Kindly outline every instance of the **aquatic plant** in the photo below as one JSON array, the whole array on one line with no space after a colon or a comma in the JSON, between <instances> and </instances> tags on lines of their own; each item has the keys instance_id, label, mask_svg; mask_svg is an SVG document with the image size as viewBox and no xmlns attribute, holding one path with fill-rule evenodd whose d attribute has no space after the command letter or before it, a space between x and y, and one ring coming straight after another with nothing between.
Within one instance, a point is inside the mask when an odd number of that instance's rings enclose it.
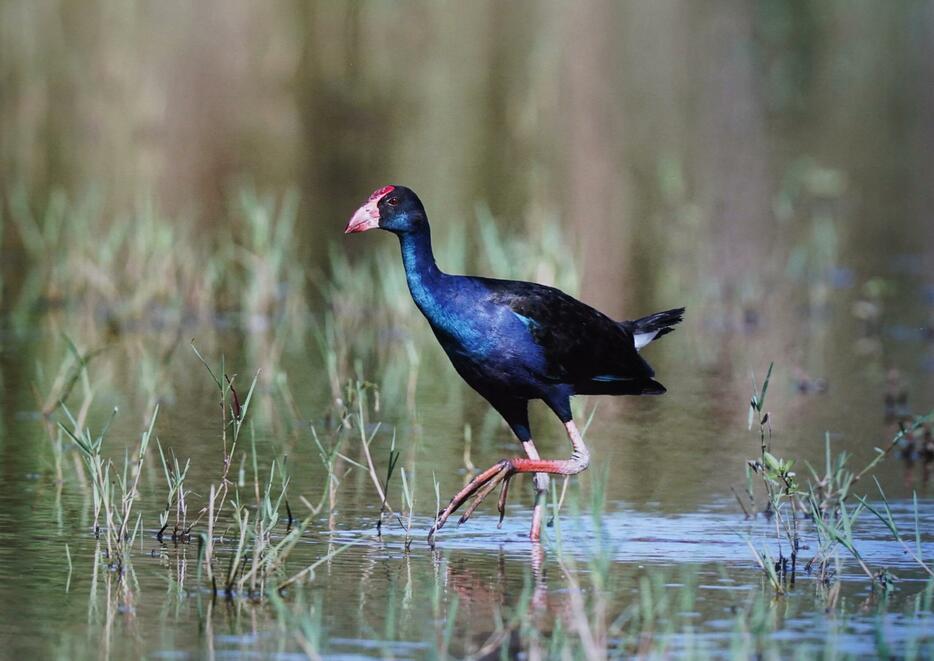
<instances>
[{"instance_id":1,"label":"aquatic plant","mask_svg":"<svg viewBox=\"0 0 934 661\"><path fill-rule=\"evenodd\" d=\"M829 582L834 575L830 563L836 559L835 551L838 546L844 547L855 560L869 579L885 589L891 586L892 574L883 567L873 573L857 550L854 524L865 509L873 513L891 532L894 540L906 547L894 522L886 497L877 479L873 475L882 503L874 507L866 497L855 494L853 488L861 479L869 475L914 430L923 427L934 415L934 411L924 416L918 416L906 427L902 427L884 448L876 448L875 457L859 471L852 471L847 466L849 455L845 450L832 459L829 434L825 436L825 468L823 474L818 474L811 466L812 482L808 485L807 500L810 517L814 523L819 542L818 551L807 564L808 569L816 569L821 582ZM917 525L917 500L914 496L916 549L906 548L910 557L926 572L930 575L932 571L920 555L920 530ZM852 497L860 503L850 509L846 502Z\"/></svg>"},{"instance_id":2,"label":"aquatic plant","mask_svg":"<svg viewBox=\"0 0 934 661\"><path fill-rule=\"evenodd\" d=\"M242 327L257 331L296 323L306 315L306 284L299 244L293 237L299 197L293 190L280 196L262 194L248 186L239 186L229 200L227 232L196 234L188 217L168 218L158 210L151 198L141 198L130 213L115 216L104 212L102 197L94 191L71 197L60 191L53 193L44 208L35 210L25 189L15 188L9 199L10 219L28 256L27 269L15 302L15 313L21 318L41 304L80 315L84 326L92 330L97 339L142 328L174 330L194 322L211 325L233 312Z\"/></svg>"},{"instance_id":3,"label":"aquatic plant","mask_svg":"<svg viewBox=\"0 0 934 661\"><path fill-rule=\"evenodd\" d=\"M166 504L164 510L159 515L160 528L155 537L161 542L168 526L170 517L174 510L175 515L173 528L170 534L171 541L187 541L190 536L190 529L187 516L187 496L192 492L185 486L185 479L191 466L190 459L186 460L184 467L181 466L178 458L173 451L171 464L167 459L161 444L156 440L167 488Z\"/></svg>"},{"instance_id":4,"label":"aquatic plant","mask_svg":"<svg viewBox=\"0 0 934 661\"><path fill-rule=\"evenodd\" d=\"M777 559L773 561L767 551L759 551L749 542L750 547L758 564L767 574L774 588L780 592L784 589L784 580L794 582L800 542L798 527L798 499L802 494L797 482L797 477L793 469L795 461L779 458L771 452L772 433L769 412L764 409L766 398L774 364L770 364L761 388L755 388L749 404L748 426L751 430L754 423L758 426L760 449L759 459L747 461L746 472L747 496L755 512L755 494L752 484L752 474L759 476L767 498L765 515L774 519L778 554ZM786 539L789 549L789 557L785 559L781 540ZM785 512L786 501L790 511Z\"/></svg>"},{"instance_id":5,"label":"aquatic plant","mask_svg":"<svg viewBox=\"0 0 934 661\"><path fill-rule=\"evenodd\" d=\"M98 435L94 436L88 427L81 425L67 407L62 406L69 425L60 424L60 428L69 436L82 453L93 490L94 516L94 533L98 537L102 532L105 536L108 560L121 572L128 561L129 550L142 527L142 513L133 518L133 505L139 497L139 481L158 412L157 407L148 427L142 434L139 443L131 456L128 452L124 457L123 468L119 471L112 460L103 458L102 449L110 424L118 412L115 408L110 419Z\"/></svg>"},{"instance_id":6,"label":"aquatic plant","mask_svg":"<svg viewBox=\"0 0 934 661\"><path fill-rule=\"evenodd\" d=\"M746 462L746 494L751 507L747 508L742 499L734 493L747 518L756 511L753 475L758 476L766 494L766 506L762 513L775 521L775 538L778 545L778 556L774 560L767 550L759 549L747 537L747 543L757 563L766 575L775 591L783 594L787 583L794 584L801 543L800 521L805 515L817 534L818 550L805 566L808 571L816 570L821 581L829 584L835 572L831 568L832 561L839 565L835 551L839 545L845 548L870 580L886 589L893 578L885 568L872 571L856 548L854 525L864 508L869 510L887 526L895 539L909 551L909 555L930 575L931 570L920 555L920 530L915 531L916 549L907 549L896 527L880 484L876 481L881 499L881 509L874 508L865 497L856 495L859 504L850 509L846 502L853 494L852 487L876 468L908 436L926 424L932 414L916 417L908 427L903 426L884 449L877 448L875 457L857 473L847 469L848 453L843 452L832 459L829 433L825 435L825 468L822 475L808 464L812 479L805 489L799 486L793 459L782 459L771 452L770 414L763 409L773 368L771 363L761 388L755 388L749 407L749 428L755 423L759 426L760 458ZM782 540L789 546L789 558L784 558Z\"/></svg>"}]
</instances>

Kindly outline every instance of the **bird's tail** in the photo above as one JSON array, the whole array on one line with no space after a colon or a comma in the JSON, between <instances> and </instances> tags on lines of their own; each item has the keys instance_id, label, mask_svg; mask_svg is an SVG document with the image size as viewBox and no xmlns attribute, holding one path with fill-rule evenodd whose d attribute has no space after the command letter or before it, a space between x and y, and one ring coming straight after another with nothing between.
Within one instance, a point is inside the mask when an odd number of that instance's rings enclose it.
<instances>
[{"instance_id":1,"label":"bird's tail","mask_svg":"<svg viewBox=\"0 0 934 661\"><path fill-rule=\"evenodd\" d=\"M674 326L682 321L685 308L683 307L656 313L633 321L621 322L633 335L637 351L651 342L674 330Z\"/></svg>"}]
</instances>

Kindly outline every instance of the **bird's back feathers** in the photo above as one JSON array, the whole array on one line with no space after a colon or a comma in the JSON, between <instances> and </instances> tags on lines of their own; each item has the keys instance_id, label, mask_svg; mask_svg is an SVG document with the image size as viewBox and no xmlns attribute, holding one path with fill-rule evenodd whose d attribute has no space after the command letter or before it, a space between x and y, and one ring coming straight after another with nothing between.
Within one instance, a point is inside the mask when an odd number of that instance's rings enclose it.
<instances>
[{"instance_id":1,"label":"bird's back feathers","mask_svg":"<svg viewBox=\"0 0 934 661\"><path fill-rule=\"evenodd\" d=\"M597 310L557 289L534 283L476 278L490 293L490 301L508 307L520 318L535 342L544 352L549 378L555 382L569 384L578 394L661 394L666 389L652 379L654 372L651 367L638 353L632 327L616 322ZM647 321L638 327L639 331L661 332L661 322L676 323L673 316L653 315L655 321Z\"/></svg>"}]
</instances>

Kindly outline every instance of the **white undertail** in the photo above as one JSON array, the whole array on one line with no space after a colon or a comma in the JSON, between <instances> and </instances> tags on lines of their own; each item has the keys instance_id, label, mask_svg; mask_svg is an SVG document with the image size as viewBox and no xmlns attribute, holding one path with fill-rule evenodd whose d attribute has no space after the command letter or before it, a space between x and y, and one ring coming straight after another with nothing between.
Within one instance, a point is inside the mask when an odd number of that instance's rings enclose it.
<instances>
[{"instance_id":1,"label":"white undertail","mask_svg":"<svg viewBox=\"0 0 934 661\"><path fill-rule=\"evenodd\" d=\"M650 331L652 332L640 333L636 333L633 337L636 350L640 350L657 337L658 331Z\"/></svg>"}]
</instances>

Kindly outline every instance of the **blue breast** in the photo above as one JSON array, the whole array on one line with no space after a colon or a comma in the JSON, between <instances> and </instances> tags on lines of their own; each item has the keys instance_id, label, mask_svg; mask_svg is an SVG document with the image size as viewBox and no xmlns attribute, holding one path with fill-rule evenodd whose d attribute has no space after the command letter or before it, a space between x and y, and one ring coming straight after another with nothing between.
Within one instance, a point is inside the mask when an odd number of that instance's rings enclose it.
<instances>
[{"instance_id":1,"label":"blue breast","mask_svg":"<svg viewBox=\"0 0 934 661\"><path fill-rule=\"evenodd\" d=\"M444 274L436 267L430 248L430 239L427 232L423 235L400 236L407 281L413 299L431 325L449 356L475 364L479 370L489 373L510 373L516 376L544 372L545 362L543 351L533 340L531 332L536 323L533 319L514 312L507 306L490 301L488 290L474 278Z\"/></svg>"}]
</instances>

